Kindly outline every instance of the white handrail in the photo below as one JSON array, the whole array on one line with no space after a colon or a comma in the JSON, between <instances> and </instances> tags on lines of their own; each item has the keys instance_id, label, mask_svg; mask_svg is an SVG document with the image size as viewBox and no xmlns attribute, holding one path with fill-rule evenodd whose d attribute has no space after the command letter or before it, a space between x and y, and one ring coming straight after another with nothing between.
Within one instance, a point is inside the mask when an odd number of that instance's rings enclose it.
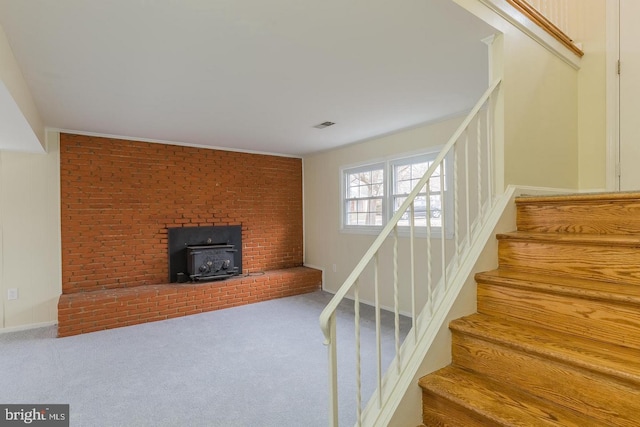
<instances>
[{"instance_id":1,"label":"white handrail","mask_svg":"<svg viewBox=\"0 0 640 427\"><path fill-rule=\"evenodd\" d=\"M445 293L448 289L447 280L455 266L447 265L447 249L445 243L446 228L452 220L453 237L455 245L454 256L459 263L463 250L470 250L472 227L481 225L483 210L483 193L487 198L487 211L492 201L492 136L491 120L492 96L502 82L499 78L491 84L445 145L428 169L380 233L320 315L320 326L324 335L329 355L330 425L338 426L338 379L336 328L336 309L355 286L356 370L356 404L357 426L362 424L361 397L360 332L359 316L360 292L359 279L373 259L374 271L377 362L377 392L374 396L379 410L384 405L383 380L381 376L380 323L380 304L378 292L379 251L387 238L393 234L393 255L392 253L395 344L395 360L392 367L400 374L402 367L399 316L398 239L398 223L408 212L409 219L411 270L410 275L411 311L413 331L413 344L419 340L417 324L418 312L416 305L416 287L414 274L415 258L414 248L415 220L414 199L426 188L427 276L426 280L427 298L424 306L430 313L434 312L435 289L440 285ZM441 265L442 271L439 285L432 283L431 226L431 189L430 180L439 169L439 189L432 194L440 196L441 228ZM470 216L470 189L469 132L476 132L477 156L475 167L476 193L477 213L473 222ZM454 198L452 205L445 204L444 160L453 152ZM465 194L461 201L458 194L459 176L459 154L455 153L456 144L464 145L464 169ZM486 105L486 127L483 140L480 111ZM455 209L450 221L445 220L448 208ZM466 232L465 241L460 238L461 228ZM463 217L466 226L458 224ZM459 142L464 133L464 142ZM481 165L486 156L486 164ZM486 178L484 189L482 182ZM486 139L486 146L481 145ZM464 215L459 211L464 208Z\"/></svg>"}]
</instances>

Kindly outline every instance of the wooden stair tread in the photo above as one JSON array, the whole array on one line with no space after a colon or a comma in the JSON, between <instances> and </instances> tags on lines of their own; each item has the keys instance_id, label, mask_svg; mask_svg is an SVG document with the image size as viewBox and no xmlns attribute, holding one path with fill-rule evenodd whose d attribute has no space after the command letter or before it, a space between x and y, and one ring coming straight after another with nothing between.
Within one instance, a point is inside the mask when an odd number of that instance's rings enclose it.
<instances>
[{"instance_id":1,"label":"wooden stair tread","mask_svg":"<svg viewBox=\"0 0 640 427\"><path fill-rule=\"evenodd\" d=\"M640 247L640 234L590 234L568 233L561 232L553 233L542 233L519 231L514 232L504 233L497 234L496 238L499 240L509 240L539 242L549 242L569 244L581 244L609 246L611 245L629 247Z\"/></svg>"},{"instance_id":2,"label":"wooden stair tread","mask_svg":"<svg viewBox=\"0 0 640 427\"><path fill-rule=\"evenodd\" d=\"M592 419L583 415L535 397L521 391L453 366L449 366L423 377L418 381L423 390L453 402L469 411L477 413L488 420L494 425L509 427L527 427L548 426L581 427L592 425Z\"/></svg>"},{"instance_id":3,"label":"wooden stair tread","mask_svg":"<svg viewBox=\"0 0 640 427\"><path fill-rule=\"evenodd\" d=\"M637 349L612 344L562 333L544 328L526 325L520 323L481 314L475 314L451 322L450 329L488 341L542 357L579 367L594 372L612 377L622 381L631 382L636 386L640 385L640 360Z\"/></svg>"},{"instance_id":4,"label":"wooden stair tread","mask_svg":"<svg viewBox=\"0 0 640 427\"><path fill-rule=\"evenodd\" d=\"M526 288L534 288L538 291L568 295L576 297L616 302L630 304L640 304L640 286L632 286L627 284L578 278L567 276L537 273L507 268L501 268L491 271L478 273L475 277L477 282L513 287Z\"/></svg>"}]
</instances>

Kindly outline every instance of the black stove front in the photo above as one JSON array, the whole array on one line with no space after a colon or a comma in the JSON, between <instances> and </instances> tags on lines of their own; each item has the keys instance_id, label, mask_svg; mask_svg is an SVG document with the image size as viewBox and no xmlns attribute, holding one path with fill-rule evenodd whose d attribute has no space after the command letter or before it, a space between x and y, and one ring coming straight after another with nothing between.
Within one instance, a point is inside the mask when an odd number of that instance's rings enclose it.
<instances>
[{"instance_id":1,"label":"black stove front","mask_svg":"<svg viewBox=\"0 0 640 427\"><path fill-rule=\"evenodd\" d=\"M234 256L237 251L233 245L197 245L197 246L187 246L187 271L189 278L193 281L222 279L239 274L238 267L234 265Z\"/></svg>"},{"instance_id":2,"label":"black stove front","mask_svg":"<svg viewBox=\"0 0 640 427\"><path fill-rule=\"evenodd\" d=\"M177 227L168 229L168 245L169 281L181 283L192 281L198 281L222 279L236 275L242 274L242 226L203 226L201 227Z\"/></svg>"}]
</instances>

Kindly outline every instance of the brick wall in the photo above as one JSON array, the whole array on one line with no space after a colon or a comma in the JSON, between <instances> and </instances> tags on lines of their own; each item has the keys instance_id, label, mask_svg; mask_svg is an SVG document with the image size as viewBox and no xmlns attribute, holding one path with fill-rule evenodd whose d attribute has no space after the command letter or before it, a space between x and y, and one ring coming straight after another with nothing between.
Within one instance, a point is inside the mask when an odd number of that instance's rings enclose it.
<instances>
[{"instance_id":1,"label":"brick wall","mask_svg":"<svg viewBox=\"0 0 640 427\"><path fill-rule=\"evenodd\" d=\"M75 135L60 134L61 183L62 269L63 293L167 283L168 279L167 244L167 228L180 226L241 225L243 242L243 268L245 273L294 267L302 265L302 167L299 159Z\"/></svg>"}]
</instances>

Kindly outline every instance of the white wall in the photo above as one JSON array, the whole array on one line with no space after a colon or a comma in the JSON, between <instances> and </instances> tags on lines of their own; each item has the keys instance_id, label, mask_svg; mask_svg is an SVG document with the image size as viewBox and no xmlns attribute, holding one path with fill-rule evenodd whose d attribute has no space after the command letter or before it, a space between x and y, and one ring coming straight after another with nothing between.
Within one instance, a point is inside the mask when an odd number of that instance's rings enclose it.
<instances>
[{"instance_id":1,"label":"white wall","mask_svg":"<svg viewBox=\"0 0 640 427\"><path fill-rule=\"evenodd\" d=\"M57 303L61 290L60 208L59 195L59 133L45 131L44 125L23 75L12 52L10 43L0 26L0 151L0 227L0 330L11 330L43 324L50 324L57 321ZM8 289L18 289L18 300L8 300Z\"/></svg>"},{"instance_id":2,"label":"white wall","mask_svg":"<svg viewBox=\"0 0 640 427\"><path fill-rule=\"evenodd\" d=\"M0 157L0 299L2 303L0 309L1 327L10 329L41 324L53 323L57 321L57 304L61 291L60 201L59 174L59 134L55 132L47 132L48 154L23 153L2 151ZM7 300L7 291L11 288L17 289L19 298L15 300Z\"/></svg>"},{"instance_id":3,"label":"white wall","mask_svg":"<svg viewBox=\"0 0 640 427\"><path fill-rule=\"evenodd\" d=\"M4 113L0 117L0 149L6 149L36 152L44 152L45 144L45 128L29 89L14 56L4 30L0 26L0 112Z\"/></svg>"}]
</instances>

